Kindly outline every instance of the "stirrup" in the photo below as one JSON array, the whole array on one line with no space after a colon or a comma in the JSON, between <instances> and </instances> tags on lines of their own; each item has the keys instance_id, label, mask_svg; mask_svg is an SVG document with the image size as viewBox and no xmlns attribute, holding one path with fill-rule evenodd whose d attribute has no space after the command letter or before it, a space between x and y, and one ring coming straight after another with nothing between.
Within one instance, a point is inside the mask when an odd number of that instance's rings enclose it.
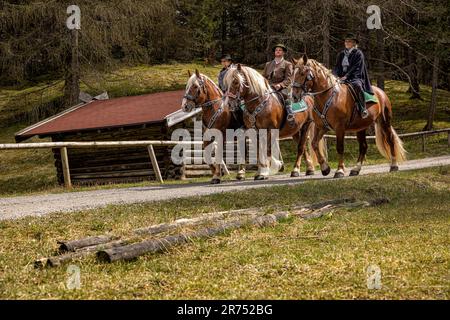
<instances>
[{"instance_id":1,"label":"stirrup","mask_svg":"<svg viewBox=\"0 0 450 320\"><path fill-rule=\"evenodd\" d=\"M369 114L368 110L366 109L365 109L360 112L361 114L361 118L364 119L368 118Z\"/></svg>"}]
</instances>

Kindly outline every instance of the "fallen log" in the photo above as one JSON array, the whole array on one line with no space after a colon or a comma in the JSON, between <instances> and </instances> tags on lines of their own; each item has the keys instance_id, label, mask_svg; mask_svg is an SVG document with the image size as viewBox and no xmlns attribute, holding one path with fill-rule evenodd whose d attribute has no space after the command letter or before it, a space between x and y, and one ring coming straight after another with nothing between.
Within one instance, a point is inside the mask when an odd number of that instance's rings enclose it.
<instances>
[{"instance_id":1,"label":"fallen log","mask_svg":"<svg viewBox=\"0 0 450 320\"><path fill-rule=\"evenodd\" d=\"M58 241L59 247L59 252L61 253L70 252L74 252L79 249L86 247L94 246L95 245L104 244L118 239L118 237L117 236L107 235L99 235L101 236L96 236L70 241Z\"/></svg>"},{"instance_id":2,"label":"fallen log","mask_svg":"<svg viewBox=\"0 0 450 320\"><path fill-rule=\"evenodd\" d=\"M36 260L35 267L53 267L72 260L97 254L98 260L107 261L127 260L149 252L159 252L178 244L186 243L191 239L211 236L246 225L258 224L260 220L267 221L280 215L286 219L290 216L297 217L307 220L321 217L328 214L337 208L342 207L346 208L374 206L390 202L388 198L381 198L370 201L356 201L353 197L320 202L309 205L298 206L291 208L289 213L283 211L273 215L266 215L258 208L243 209L204 214L194 218L183 218L171 222L133 230L134 237L123 239L109 235L103 235L71 241L61 242L60 252L66 253L62 255ZM243 216L247 218L228 222L223 222L216 226L185 234L168 236L157 239L142 240L142 238L174 230L181 227L198 225L232 217L240 217Z\"/></svg>"},{"instance_id":3,"label":"fallen log","mask_svg":"<svg viewBox=\"0 0 450 320\"><path fill-rule=\"evenodd\" d=\"M203 229L189 233L169 236L163 238L148 240L133 244L116 248L113 248L97 252L97 258L103 262L112 262L120 260L131 260L148 253L153 253L165 251L173 246L183 244L193 239L210 237L235 229L248 225L264 226L273 224L280 220L287 218L290 214L286 212L281 212L279 213L260 216L246 220L238 220L230 222L222 223L217 226Z\"/></svg>"},{"instance_id":4,"label":"fallen log","mask_svg":"<svg viewBox=\"0 0 450 320\"><path fill-rule=\"evenodd\" d=\"M133 240L128 239L126 240L120 240L102 244L93 245L88 247L84 247L76 251L72 252L68 252L60 255L44 258L39 259L34 262L35 268L54 267L60 266L61 264L69 262L77 259L84 258L90 256L94 256L96 252L100 250L123 246L128 244Z\"/></svg>"}]
</instances>

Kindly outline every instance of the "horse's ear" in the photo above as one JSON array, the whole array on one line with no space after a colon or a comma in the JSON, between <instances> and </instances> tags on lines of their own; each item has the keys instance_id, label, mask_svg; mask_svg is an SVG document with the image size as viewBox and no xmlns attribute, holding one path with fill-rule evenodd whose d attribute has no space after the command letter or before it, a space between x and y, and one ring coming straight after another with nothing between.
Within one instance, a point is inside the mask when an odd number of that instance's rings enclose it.
<instances>
[{"instance_id":1,"label":"horse's ear","mask_svg":"<svg viewBox=\"0 0 450 320\"><path fill-rule=\"evenodd\" d=\"M199 69L195 69L195 75L199 78L200 78L200 74L198 70Z\"/></svg>"},{"instance_id":2,"label":"horse's ear","mask_svg":"<svg viewBox=\"0 0 450 320\"><path fill-rule=\"evenodd\" d=\"M302 58L303 60L303 64L306 65L307 64L308 58L307 54L304 54Z\"/></svg>"},{"instance_id":3,"label":"horse's ear","mask_svg":"<svg viewBox=\"0 0 450 320\"><path fill-rule=\"evenodd\" d=\"M238 63L237 68L238 71L241 71L242 69L241 65L242 64Z\"/></svg>"},{"instance_id":4,"label":"horse's ear","mask_svg":"<svg viewBox=\"0 0 450 320\"><path fill-rule=\"evenodd\" d=\"M295 67L297 65L298 61L293 57L291 57L290 61Z\"/></svg>"},{"instance_id":5,"label":"horse's ear","mask_svg":"<svg viewBox=\"0 0 450 320\"><path fill-rule=\"evenodd\" d=\"M188 77L191 78L192 74L191 76L191 73L189 69L187 72L188 73Z\"/></svg>"}]
</instances>

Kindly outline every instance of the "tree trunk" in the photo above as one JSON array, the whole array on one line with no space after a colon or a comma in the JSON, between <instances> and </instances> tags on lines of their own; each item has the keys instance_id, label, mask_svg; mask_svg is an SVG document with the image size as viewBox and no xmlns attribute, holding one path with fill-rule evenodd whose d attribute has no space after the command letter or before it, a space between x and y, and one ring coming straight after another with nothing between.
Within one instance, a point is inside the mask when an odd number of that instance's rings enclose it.
<instances>
[{"instance_id":1,"label":"tree trunk","mask_svg":"<svg viewBox=\"0 0 450 320\"><path fill-rule=\"evenodd\" d=\"M377 45L377 50L379 53L379 60L377 64L378 73L377 76L377 85L380 89L384 90L385 84L385 69L384 62L383 62L385 58L384 55L384 49L385 51L384 44L383 33L382 29L377 29L376 33Z\"/></svg>"},{"instance_id":2,"label":"tree trunk","mask_svg":"<svg viewBox=\"0 0 450 320\"><path fill-rule=\"evenodd\" d=\"M78 104L79 100L79 95L80 91L79 84L80 75L79 66L78 40L79 31L75 29L71 31L71 49L69 52L67 62L67 69L65 78L64 95L64 107L70 107Z\"/></svg>"},{"instance_id":3,"label":"tree trunk","mask_svg":"<svg viewBox=\"0 0 450 320\"><path fill-rule=\"evenodd\" d=\"M331 4L329 1L325 1L325 3L323 3L324 8L323 23L322 29L323 41L322 49L323 57L323 61L324 65L328 68L330 68L330 16L332 11L331 10Z\"/></svg>"},{"instance_id":4,"label":"tree trunk","mask_svg":"<svg viewBox=\"0 0 450 320\"><path fill-rule=\"evenodd\" d=\"M439 68L439 61L440 63L439 54L439 46L440 45L436 44L435 54L433 66L432 88L431 100L428 115L428 120L426 125L424 129L425 131L430 130L433 128L433 123L436 109L437 101L437 88L438 84Z\"/></svg>"},{"instance_id":5,"label":"tree trunk","mask_svg":"<svg viewBox=\"0 0 450 320\"><path fill-rule=\"evenodd\" d=\"M418 75L417 59L417 55L415 51L414 52L412 48L408 48L408 59L409 67L408 69L411 82L410 85L409 91L411 95L410 99L421 99L420 92L419 80Z\"/></svg>"},{"instance_id":6,"label":"tree trunk","mask_svg":"<svg viewBox=\"0 0 450 320\"><path fill-rule=\"evenodd\" d=\"M266 22L266 60L269 61L272 59L271 45L272 27L271 21L270 17L272 16L271 9L271 0L266 0L265 7L266 5L266 19L265 24Z\"/></svg>"}]
</instances>

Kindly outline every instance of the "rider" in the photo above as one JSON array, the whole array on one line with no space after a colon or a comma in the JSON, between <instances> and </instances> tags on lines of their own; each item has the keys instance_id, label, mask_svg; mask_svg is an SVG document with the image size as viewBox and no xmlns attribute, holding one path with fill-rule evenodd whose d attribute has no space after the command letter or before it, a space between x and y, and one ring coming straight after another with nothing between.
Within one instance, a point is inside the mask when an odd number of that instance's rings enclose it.
<instances>
[{"instance_id":1,"label":"rider","mask_svg":"<svg viewBox=\"0 0 450 320\"><path fill-rule=\"evenodd\" d=\"M290 62L285 60L284 57L287 52L287 48L282 44L278 44L273 47L274 57L272 61L266 63L263 73L263 76L268 80L271 87L282 95L285 101L285 106L287 114L287 118L288 122L292 124L294 120L294 115L291 104L291 100L289 96L288 89L291 83L291 77L293 73L293 66Z\"/></svg>"},{"instance_id":2,"label":"rider","mask_svg":"<svg viewBox=\"0 0 450 320\"><path fill-rule=\"evenodd\" d=\"M221 63L223 67L218 76L218 83L220 88L224 93L226 90L226 89L223 82L225 76L228 70L233 67L232 59L231 55L227 54L226 54L221 57Z\"/></svg>"},{"instance_id":3,"label":"rider","mask_svg":"<svg viewBox=\"0 0 450 320\"><path fill-rule=\"evenodd\" d=\"M373 94L373 91L370 82L363 52L358 47L358 38L353 34L348 34L345 38L345 49L338 54L336 64L333 70L333 74L340 78L340 80L350 83L356 92L356 102L363 119L368 117L369 114L366 108L364 95L364 91Z\"/></svg>"}]
</instances>

